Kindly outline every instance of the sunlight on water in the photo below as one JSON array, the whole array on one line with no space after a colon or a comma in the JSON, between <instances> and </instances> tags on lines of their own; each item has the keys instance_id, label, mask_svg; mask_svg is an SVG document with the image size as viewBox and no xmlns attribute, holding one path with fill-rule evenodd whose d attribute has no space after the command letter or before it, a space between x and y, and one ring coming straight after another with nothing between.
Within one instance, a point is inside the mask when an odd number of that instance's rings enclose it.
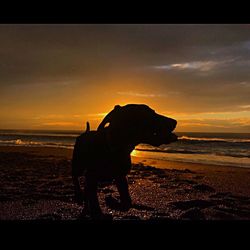
<instances>
[{"instance_id":1,"label":"sunlight on water","mask_svg":"<svg viewBox=\"0 0 250 250\"><path fill-rule=\"evenodd\" d=\"M168 153L160 152L151 152L134 150L131 155L134 156L143 158L148 159L162 160L169 161L167 160L173 161L186 162L204 164L220 165L225 166L234 166L250 168L250 158L244 157L245 158L240 158L228 156L220 156L212 154L204 154L200 155L190 154Z\"/></svg>"},{"instance_id":2,"label":"sunlight on water","mask_svg":"<svg viewBox=\"0 0 250 250\"><path fill-rule=\"evenodd\" d=\"M139 152L140 151L138 151L134 149L131 153L131 156L133 156L137 157Z\"/></svg>"}]
</instances>

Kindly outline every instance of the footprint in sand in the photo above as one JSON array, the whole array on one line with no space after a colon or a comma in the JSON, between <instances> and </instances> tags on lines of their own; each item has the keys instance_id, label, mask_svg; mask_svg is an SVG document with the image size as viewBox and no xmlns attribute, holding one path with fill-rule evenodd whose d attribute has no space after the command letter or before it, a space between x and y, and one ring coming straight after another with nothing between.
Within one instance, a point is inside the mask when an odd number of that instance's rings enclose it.
<instances>
[{"instance_id":1,"label":"footprint in sand","mask_svg":"<svg viewBox=\"0 0 250 250\"><path fill-rule=\"evenodd\" d=\"M204 178L204 176L196 175L198 176L194 176L193 179L195 179L199 180Z\"/></svg>"},{"instance_id":2,"label":"footprint in sand","mask_svg":"<svg viewBox=\"0 0 250 250\"><path fill-rule=\"evenodd\" d=\"M202 211L198 208L192 208L190 209L189 209L181 214L180 217L182 219L198 220L201 220L205 218L205 217Z\"/></svg>"},{"instance_id":3,"label":"footprint in sand","mask_svg":"<svg viewBox=\"0 0 250 250\"><path fill-rule=\"evenodd\" d=\"M200 200L196 199L198 200L179 201L175 202L171 202L170 205L171 205L176 209L183 210L187 210L191 208L201 208L199 209L210 207L214 205L215 205L215 203L211 201L205 200Z\"/></svg>"},{"instance_id":4,"label":"footprint in sand","mask_svg":"<svg viewBox=\"0 0 250 250\"><path fill-rule=\"evenodd\" d=\"M201 192L215 192L215 189L208 185L204 184L196 184L198 185L194 185L193 188L194 189Z\"/></svg>"}]
</instances>

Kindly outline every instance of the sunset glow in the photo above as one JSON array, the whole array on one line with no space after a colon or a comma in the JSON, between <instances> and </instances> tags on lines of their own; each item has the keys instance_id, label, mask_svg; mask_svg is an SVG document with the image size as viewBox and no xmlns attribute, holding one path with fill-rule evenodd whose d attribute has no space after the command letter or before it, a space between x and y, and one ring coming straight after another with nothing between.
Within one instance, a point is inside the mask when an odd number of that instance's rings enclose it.
<instances>
[{"instance_id":1,"label":"sunset glow","mask_svg":"<svg viewBox=\"0 0 250 250\"><path fill-rule=\"evenodd\" d=\"M85 129L86 121L90 121L91 129L95 129L106 114L117 104L124 105L130 103L143 103L148 105L157 112L178 120L177 131L234 132L250 132L250 31L248 25L0 25L0 51L1 57L0 72L0 129L65 129L80 130Z\"/></svg>"}]
</instances>

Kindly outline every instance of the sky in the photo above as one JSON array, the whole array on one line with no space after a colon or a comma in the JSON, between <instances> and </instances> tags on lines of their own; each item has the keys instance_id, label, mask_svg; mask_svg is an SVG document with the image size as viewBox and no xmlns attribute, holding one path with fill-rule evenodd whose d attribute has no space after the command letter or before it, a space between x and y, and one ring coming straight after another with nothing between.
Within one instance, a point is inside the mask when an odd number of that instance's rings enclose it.
<instances>
[{"instance_id":1,"label":"sky","mask_svg":"<svg viewBox=\"0 0 250 250\"><path fill-rule=\"evenodd\" d=\"M174 118L179 122L175 131L198 132L250 132L250 25L244 24L228 25L154 24L109 24L70 24L46 25L38 24L30 25L1 24L0 32L0 129L61 129L80 130L85 129L86 120L90 122L91 129L95 129L106 114L117 104L124 105L130 103L143 103L148 105L158 113Z\"/></svg>"}]
</instances>

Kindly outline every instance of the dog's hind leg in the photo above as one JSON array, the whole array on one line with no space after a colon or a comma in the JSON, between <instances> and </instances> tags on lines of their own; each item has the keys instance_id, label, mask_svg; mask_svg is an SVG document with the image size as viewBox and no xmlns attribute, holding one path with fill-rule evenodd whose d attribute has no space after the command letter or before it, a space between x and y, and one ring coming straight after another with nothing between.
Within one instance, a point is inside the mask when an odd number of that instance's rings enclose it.
<instances>
[{"instance_id":1,"label":"dog's hind leg","mask_svg":"<svg viewBox=\"0 0 250 250\"><path fill-rule=\"evenodd\" d=\"M115 180L118 191L120 195L121 205L121 209L124 210L128 211L130 207L131 209L132 203L131 198L129 193L127 177L125 176L120 176L115 179Z\"/></svg>"},{"instance_id":2,"label":"dog's hind leg","mask_svg":"<svg viewBox=\"0 0 250 250\"><path fill-rule=\"evenodd\" d=\"M85 187L86 201L84 210L89 212L92 219L104 220L108 220L112 219L112 215L107 214L103 214L100 207L97 192L97 178L94 177L94 176L86 174L85 185Z\"/></svg>"}]
</instances>

